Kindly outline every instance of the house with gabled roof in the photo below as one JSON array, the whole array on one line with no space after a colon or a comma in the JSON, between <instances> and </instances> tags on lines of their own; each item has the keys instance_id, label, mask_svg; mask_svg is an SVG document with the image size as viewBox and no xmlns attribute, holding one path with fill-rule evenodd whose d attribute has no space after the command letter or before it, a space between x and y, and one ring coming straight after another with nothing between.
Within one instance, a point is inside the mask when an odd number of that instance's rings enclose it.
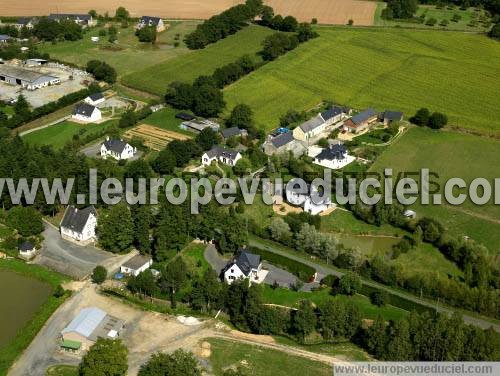
<instances>
[{"instance_id":1,"label":"house with gabled roof","mask_svg":"<svg viewBox=\"0 0 500 376\"><path fill-rule=\"evenodd\" d=\"M120 272L126 275L130 275L137 276L141 273L150 268L153 263L153 259L149 256L141 255L137 255L132 258L120 266Z\"/></svg>"},{"instance_id":2,"label":"house with gabled roof","mask_svg":"<svg viewBox=\"0 0 500 376\"><path fill-rule=\"evenodd\" d=\"M129 159L135 156L137 152L137 149L121 139L114 138L110 139L108 136L105 141L101 145L100 153L102 158L105 159L109 156L117 160L124 160Z\"/></svg>"},{"instance_id":3,"label":"house with gabled roof","mask_svg":"<svg viewBox=\"0 0 500 376\"><path fill-rule=\"evenodd\" d=\"M319 135L327 128L327 124L321 115L322 114L318 114L318 115L311 119L303 123L297 127L293 131L293 135L295 139L306 142L312 138Z\"/></svg>"},{"instance_id":4,"label":"house with gabled roof","mask_svg":"<svg viewBox=\"0 0 500 376\"><path fill-rule=\"evenodd\" d=\"M375 123L378 119L378 114L373 108L369 108L363 111L356 115L345 121L343 126L344 130L348 131L352 133L358 133L368 128L371 124Z\"/></svg>"},{"instance_id":5,"label":"house with gabled roof","mask_svg":"<svg viewBox=\"0 0 500 376\"><path fill-rule=\"evenodd\" d=\"M280 134L276 136L269 136L267 140L263 143L262 148L263 152L268 155L281 154L285 153L292 152L295 157L297 157L305 153L307 149L305 145L301 142L295 139L292 132L286 132Z\"/></svg>"},{"instance_id":6,"label":"house with gabled roof","mask_svg":"<svg viewBox=\"0 0 500 376\"><path fill-rule=\"evenodd\" d=\"M344 119L350 114L350 110L348 107L336 106L332 106L326 110L320 113L320 114L327 126L329 126L337 123Z\"/></svg>"},{"instance_id":7,"label":"house with gabled roof","mask_svg":"<svg viewBox=\"0 0 500 376\"><path fill-rule=\"evenodd\" d=\"M238 253L238 255L231 260L222 271L224 281L228 284L232 284L235 280L242 279L248 279L250 284L255 283L259 284L263 282L268 272L267 270L262 269L262 264L260 255L254 254L245 249L241 249Z\"/></svg>"},{"instance_id":8,"label":"house with gabled roof","mask_svg":"<svg viewBox=\"0 0 500 376\"><path fill-rule=\"evenodd\" d=\"M96 20L94 20L92 16L88 14L55 14L53 13L48 16L48 18L54 21L60 22L62 20L69 20L74 22L78 25L82 26L83 28L93 26L96 24Z\"/></svg>"},{"instance_id":9,"label":"house with gabled roof","mask_svg":"<svg viewBox=\"0 0 500 376\"><path fill-rule=\"evenodd\" d=\"M242 158L242 155L237 151L225 148L218 146L214 146L212 149L206 152L202 156L202 165L209 166L213 161L220 162L227 165L232 166L236 165L237 161Z\"/></svg>"},{"instance_id":10,"label":"house with gabled roof","mask_svg":"<svg viewBox=\"0 0 500 376\"><path fill-rule=\"evenodd\" d=\"M93 93L88 96L84 99L84 102L88 104L93 106L97 106L99 104L104 102L105 100L105 98L102 92L96 92L98 93Z\"/></svg>"},{"instance_id":11,"label":"house with gabled roof","mask_svg":"<svg viewBox=\"0 0 500 376\"><path fill-rule=\"evenodd\" d=\"M16 28L21 29L24 27L30 30L34 28L34 27L38 22L38 18L34 17L21 17L19 18L18 19L16 25L15 23Z\"/></svg>"},{"instance_id":12,"label":"house with gabled roof","mask_svg":"<svg viewBox=\"0 0 500 376\"><path fill-rule=\"evenodd\" d=\"M221 130L220 132L223 139L226 140L232 137L246 137L248 134L247 130L238 128L239 127L233 127L229 128L226 128Z\"/></svg>"},{"instance_id":13,"label":"house with gabled roof","mask_svg":"<svg viewBox=\"0 0 500 376\"><path fill-rule=\"evenodd\" d=\"M328 147L323 149L320 153L315 156L313 162L314 163L321 166L332 169L338 169L342 168L351 163L355 160L355 157L348 154L347 148L343 144L338 143L338 144L329 145Z\"/></svg>"},{"instance_id":14,"label":"house with gabled roof","mask_svg":"<svg viewBox=\"0 0 500 376\"><path fill-rule=\"evenodd\" d=\"M165 30L165 25L162 19L158 17L144 16L143 15L136 26L136 29L141 29L145 27L155 27L157 32L161 32Z\"/></svg>"},{"instance_id":15,"label":"house with gabled roof","mask_svg":"<svg viewBox=\"0 0 500 376\"><path fill-rule=\"evenodd\" d=\"M65 239L77 242L84 245L96 240L97 213L93 205L82 209L79 209L74 206L70 205L66 209L63 219L60 225L60 230L61 236Z\"/></svg>"},{"instance_id":16,"label":"house with gabled roof","mask_svg":"<svg viewBox=\"0 0 500 376\"><path fill-rule=\"evenodd\" d=\"M384 125L390 125L391 123L396 122L402 121L404 116L403 112L386 110L380 114L380 121L382 121Z\"/></svg>"},{"instance_id":17,"label":"house with gabled roof","mask_svg":"<svg viewBox=\"0 0 500 376\"><path fill-rule=\"evenodd\" d=\"M0 35L0 43L7 43L8 41L12 39L9 35L1 34Z\"/></svg>"},{"instance_id":18,"label":"house with gabled roof","mask_svg":"<svg viewBox=\"0 0 500 376\"><path fill-rule=\"evenodd\" d=\"M72 118L79 121L88 123L92 122L96 122L102 119L102 115L100 110L96 107L87 103L82 102L76 105L72 115Z\"/></svg>"}]
</instances>

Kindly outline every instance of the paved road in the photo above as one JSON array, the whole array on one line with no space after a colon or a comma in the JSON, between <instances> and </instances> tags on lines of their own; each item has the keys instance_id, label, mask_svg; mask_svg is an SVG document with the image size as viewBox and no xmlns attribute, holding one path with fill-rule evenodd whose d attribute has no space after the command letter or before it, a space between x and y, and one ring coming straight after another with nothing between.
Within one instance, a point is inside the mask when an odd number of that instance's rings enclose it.
<instances>
[{"instance_id":1,"label":"paved road","mask_svg":"<svg viewBox=\"0 0 500 376\"><path fill-rule=\"evenodd\" d=\"M255 239L250 239L249 244L251 246L261 248L266 250L289 258L294 260L299 261L316 269L320 278L330 274L341 277L344 273L331 267L320 264L295 255L272 246L262 243ZM436 303L420 299L413 295L389 288L383 285L367 280L362 280L365 285L385 290L389 293L430 308L436 309ZM492 327L495 331L500 332L500 325L472 316L461 313L465 323L474 325L484 329ZM450 315L456 311L451 308L438 306L436 311Z\"/></svg>"},{"instance_id":2,"label":"paved road","mask_svg":"<svg viewBox=\"0 0 500 376\"><path fill-rule=\"evenodd\" d=\"M45 229L43 233L44 239L43 247L39 255L34 261L35 263L47 266L50 268L77 279L82 279L89 275L95 266L102 265L106 267L109 271L113 271L125 260L131 257L135 254L117 255L100 250L92 246L81 246L61 238L59 231L49 224L45 224Z\"/></svg>"}]
</instances>

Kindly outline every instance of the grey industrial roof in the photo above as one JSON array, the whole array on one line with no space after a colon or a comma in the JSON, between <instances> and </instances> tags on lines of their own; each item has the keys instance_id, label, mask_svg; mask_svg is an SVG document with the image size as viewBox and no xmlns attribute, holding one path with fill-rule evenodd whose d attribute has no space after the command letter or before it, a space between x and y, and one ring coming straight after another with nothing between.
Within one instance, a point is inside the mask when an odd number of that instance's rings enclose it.
<instances>
[{"instance_id":1,"label":"grey industrial roof","mask_svg":"<svg viewBox=\"0 0 500 376\"><path fill-rule=\"evenodd\" d=\"M368 109L354 116L350 119L355 125L359 125L359 124L364 122L370 118L376 115L377 115L376 111L371 108L368 108Z\"/></svg>"},{"instance_id":2,"label":"grey industrial roof","mask_svg":"<svg viewBox=\"0 0 500 376\"><path fill-rule=\"evenodd\" d=\"M277 148L279 148L293 141L294 140L292 132L287 132L282 134L281 134L271 139L271 143Z\"/></svg>"},{"instance_id":3,"label":"grey industrial roof","mask_svg":"<svg viewBox=\"0 0 500 376\"><path fill-rule=\"evenodd\" d=\"M232 128L227 128L222 130L221 133L224 138L228 138L240 135L244 133L246 131L235 127L230 127Z\"/></svg>"},{"instance_id":4,"label":"grey industrial roof","mask_svg":"<svg viewBox=\"0 0 500 376\"><path fill-rule=\"evenodd\" d=\"M93 205L83 209L78 209L73 206L68 206L65 213L64 217L61 223L61 227L67 228L80 233L82 232L84 227L87 222L90 215L91 214L97 217L97 213Z\"/></svg>"},{"instance_id":5,"label":"grey industrial roof","mask_svg":"<svg viewBox=\"0 0 500 376\"><path fill-rule=\"evenodd\" d=\"M313 118L300 125L300 128L305 132L309 132L322 125L326 121L320 116L322 115L318 115Z\"/></svg>"},{"instance_id":6,"label":"grey industrial roof","mask_svg":"<svg viewBox=\"0 0 500 376\"><path fill-rule=\"evenodd\" d=\"M62 330L62 334L71 332L75 332L87 338L88 338L103 320L106 316L106 312L105 312L98 308L95 307L83 308L79 313L70 323L67 327Z\"/></svg>"},{"instance_id":7,"label":"grey industrial roof","mask_svg":"<svg viewBox=\"0 0 500 376\"><path fill-rule=\"evenodd\" d=\"M147 256L139 255L137 255L132 258L123 264L123 266L131 269L136 270L138 269L147 263L151 262L151 257Z\"/></svg>"},{"instance_id":8,"label":"grey industrial roof","mask_svg":"<svg viewBox=\"0 0 500 376\"><path fill-rule=\"evenodd\" d=\"M107 150L110 150L115 152L119 154L121 154L125 148L127 144L127 143L120 139L110 139L103 142L103 144Z\"/></svg>"},{"instance_id":9,"label":"grey industrial roof","mask_svg":"<svg viewBox=\"0 0 500 376\"><path fill-rule=\"evenodd\" d=\"M100 100L98 99L102 99L104 98L104 94L103 96L102 92L98 92L96 93L90 94L88 97L93 101Z\"/></svg>"},{"instance_id":10,"label":"grey industrial roof","mask_svg":"<svg viewBox=\"0 0 500 376\"><path fill-rule=\"evenodd\" d=\"M236 258L234 262L247 277L252 269L257 269L260 264L260 255L253 254L246 250L242 249L239 254Z\"/></svg>"},{"instance_id":11,"label":"grey industrial roof","mask_svg":"<svg viewBox=\"0 0 500 376\"><path fill-rule=\"evenodd\" d=\"M162 18L156 17L146 16L142 16L140 22L143 23L156 26L158 25L161 19Z\"/></svg>"},{"instance_id":12,"label":"grey industrial roof","mask_svg":"<svg viewBox=\"0 0 500 376\"><path fill-rule=\"evenodd\" d=\"M219 157L223 156L232 160L234 160L236 157L238 153L237 151L220 147L215 145L212 149L206 152L209 157L210 158Z\"/></svg>"},{"instance_id":13,"label":"grey industrial roof","mask_svg":"<svg viewBox=\"0 0 500 376\"><path fill-rule=\"evenodd\" d=\"M341 144L334 144L322 150L316 157L317 159L324 160L330 160L343 159L345 154L347 153L347 150L345 146Z\"/></svg>"},{"instance_id":14,"label":"grey industrial roof","mask_svg":"<svg viewBox=\"0 0 500 376\"><path fill-rule=\"evenodd\" d=\"M96 107L87 103L80 103L75 106L75 108L73 114L77 115L81 115L87 117L91 117Z\"/></svg>"},{"instance_id":15,"label":"grey industrial roof","mask_svg":"<svg viewBox=\"0 0 500 376\"><path fill-rule=\"evenodd\" d=\"M57 77L43 74L37 72L22 68L7 65L3 64L4 65L0 65L0 76L6 76L10 77L31 83L35 83L41 79L50 80L57 79Z\"/></svg>"}]
</instances>

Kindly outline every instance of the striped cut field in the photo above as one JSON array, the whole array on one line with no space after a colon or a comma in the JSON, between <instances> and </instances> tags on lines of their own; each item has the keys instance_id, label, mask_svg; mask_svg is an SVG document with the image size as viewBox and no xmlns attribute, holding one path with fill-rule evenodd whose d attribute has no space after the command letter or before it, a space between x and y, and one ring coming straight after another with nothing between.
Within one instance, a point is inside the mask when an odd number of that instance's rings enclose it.
<instances>
[{"instance_id":1,"label":"striped cut field","mask_svg":"<svg viewBox=\"0 0 500 376\"><path fill-rule=\"evenodd\" d=\"M175 132L161 129L157 127L145 124L141 124L129 130L124 134L124 138L130 140L133 138L138 138L142 140L145 146L153 150L159 151L164 149L167 144L175 139L183 141L189 139L189 137L185 135Z\"/></svg>"},{"instance_id":2,"label":"striped cut field","mask_svg":"<svg viewBox=\"0 0 500 376\"><path fill-rule=\"evenodd\" d=\"M200 75L209 75L213 73L215 69L222 66L233 62L245 54L254 55L262 49L261 44L264 38L274 32L270 29L259 26L252 25L243 29L237 33L228 37L201 50L192 51L186 54L135 72L126 76L122 80L123 84L157 95L164 95L169 83L174 81L191 82Z\"/></svg>"},{"instance_id":3,"label":"striped cut field","mask_svg":"<svg viewBox=\"0 0 500 376\"><path fill-rule=\"evenodd\" d=\"M236 104L245 103L253 108L258 126L267 130L276 127L280 116L290 109L303 110L309 109L326 99L360 108L372 106L379 110L390 109L401 110L411 116L420 106L448 114L451 124L489 134L500 135L500 119L497 115L500 95L500 44L482 35L453 32L391 29L359 29L319 27L320 37L306 43L275 61L268 64L225 89L225 97L229 112Z\"/></svg>"}]
</instances>

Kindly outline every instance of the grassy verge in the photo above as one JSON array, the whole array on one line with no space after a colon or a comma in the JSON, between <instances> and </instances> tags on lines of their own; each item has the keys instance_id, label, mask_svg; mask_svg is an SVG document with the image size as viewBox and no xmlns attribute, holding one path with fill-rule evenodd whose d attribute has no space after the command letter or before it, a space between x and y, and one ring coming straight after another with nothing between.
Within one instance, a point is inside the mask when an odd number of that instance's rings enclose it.
<instances>
[{"instance_id":1,"label":"grassy verge","mask_svg":"<svg viewBox=\"0 0 500 376\"><path fill-rule=\"evenodd\" d=\"M78 368L77 366L67 365L57 365L49 367L46 371L46 376L77 376L78 374Z\"/></svg>"},{"instance_id":2,"label":"grassy verge","mask_svg":"<svg viewBox=\"0 0 500 376\"><path fill-rule=\"evenodd\" d=\"M18 333L14 339L5 346L0 349L0 375L5 375L12 364L30 343L53 313L66 299L67 295L57 298L51 294L34 316ZM40 266L26 264L21 261L12 259L10 260L0 260L0 269L10 270L31 278L34 278L49 284L54 289L62 283L68 280L68 277L62 275Z\"/></svg>"}]
</instances>

